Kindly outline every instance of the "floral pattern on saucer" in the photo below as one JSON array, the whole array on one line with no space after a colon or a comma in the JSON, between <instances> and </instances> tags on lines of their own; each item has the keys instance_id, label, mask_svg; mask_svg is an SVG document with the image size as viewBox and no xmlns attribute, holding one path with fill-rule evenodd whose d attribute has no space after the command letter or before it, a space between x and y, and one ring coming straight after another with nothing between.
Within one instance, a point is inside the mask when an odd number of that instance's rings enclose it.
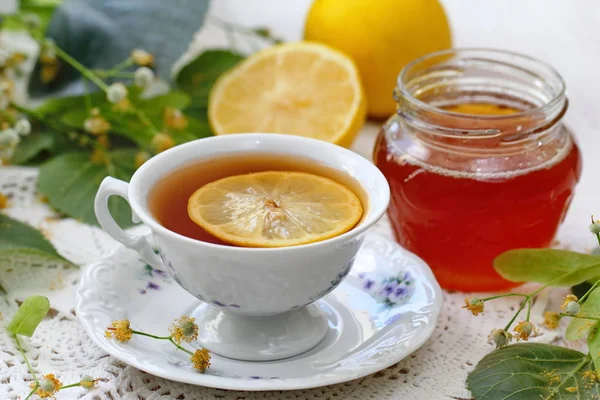
<instances>
[{"instance_id":1,"label":"floral pattern on saucer","mask_svg":"<svg viewBox=\"0 0 600 400\"><path fill-rule=\"evenodd\" d=\"M376 299L380 303L389 308L404 304L410 299L414 291L414 280L409 272L403 272L395 276L382 279L378 279L363 272L358 274L359 279L363 282L362 288Z\"/></svg>"},{"instance_id":2,"label":"floral pattern on saucer","mask_svg":"<svg viewBox=\"0 0 600 400\"><path fill-rule=\"evenodd\" d=\"M144 263L142 269L139 274L139 280L144 282L143 287L138 287L138 293L142 295L146 294L150 291L155 291L160 290L163 284L168 284L172 283L172 279L168 272L162 270L156 269L149 265L140 260L143 264Z\"/></svg>"}]
</instances>

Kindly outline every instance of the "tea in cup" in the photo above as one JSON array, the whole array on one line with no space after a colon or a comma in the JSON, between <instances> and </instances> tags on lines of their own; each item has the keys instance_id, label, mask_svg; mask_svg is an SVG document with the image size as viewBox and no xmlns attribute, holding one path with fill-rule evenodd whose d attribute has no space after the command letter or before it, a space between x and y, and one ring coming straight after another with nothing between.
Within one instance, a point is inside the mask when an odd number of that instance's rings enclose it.
<instances>
[{"instance_id":1,"label":"tea in cup","mask_svg":"<svg viewBox=\"0 0 600 400\"><path fill-rule=\"evenodd\" d=\"M348 273L368 229L383 216L389 201L389 187L383 175L370 161L342 147L309 138L274 134L237 134L201 139L175 147L152 158L136 171L129 184L111 177L105 178L96 196L95 209L99 224L115 239L135 250L154 268L166 269L183 288L202 302L195 310L182 310L182 315L192 315L200 327L199 340L203 347L226 357L248 360L273 360L297 355L317 345L328 332L327 319L317 301L335 288ZM135 221L141 221L150 228L158 250L158 255L144 236L134 236L122 230L111 217L107 205L112 194L125 198L131 206ZM241 229L247 221L273 224L278 229ZM264 213L255 218L239 213L249 204ZM282 192L294 194L295 203L278 200ZM311 202L298 201L308 194L323 193ZM263 202L268 211L258 207ZM258 191L262 202L256 201ZM274 188L269 193L263 188Z\"/></svg>"}]
</instances>

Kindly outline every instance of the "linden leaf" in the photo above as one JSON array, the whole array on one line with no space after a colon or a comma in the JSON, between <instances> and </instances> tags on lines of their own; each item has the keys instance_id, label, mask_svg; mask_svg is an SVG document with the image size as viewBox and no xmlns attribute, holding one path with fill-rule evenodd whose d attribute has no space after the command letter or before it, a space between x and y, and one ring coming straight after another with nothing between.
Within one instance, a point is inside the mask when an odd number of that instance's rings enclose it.
<instances>
[{"instance_id":1,"label":"linden leaf","mask_svg":"<svg viewBox=\"0 0 600 400\"><path fill-rule=\"evenodd\" d=\"M122 180L129 181L134 171L134 155L137 150L120 150L109 153L110 165L100 165L92 162L88 153L79 152L62 154L55 157L40 167L38 186L39 191L47 196L50 204L54 208L86 223L97 225L94 209L94 198L102 180L109 175ZM124 228L132 226L131 211L126 201L120 197L112 196L109 200L109 208L115 220Z\"/></svg>"},{"instance_id":2,"label":"linden leaf","mask_svg":"<svg viewBox=\"0 0 600 400\"><path fill-rule=\"evenodd\" d=\"M41 296L33 296L26 299L20 306L15 315L7 327L8 331L15 335L22 335L31 337L39 324L47 314L50 307L50 304L48 298Z\"/></svg>"},{"instance_id":3,"label":"linden leaf","mask_svg":"<svg viewBox=\"0 0 600 400\"><path fill-rule=\"evenodd\" d=\"M566 332L566 338L569 340L578 340L583 338L587 335L589 331L598 321L594 320L579 318L572 318ZM578 314L580 316L584 316L596 318L600 318L600 288L597 288L591 292L587 299L583 303Z\"/></svg>"},{"instance_id":4,"label":"linden leaf","mask_svg":"<svg viewBox=\"0 0 600 400\"><path fill-rule=\"evenodd\" d=\"M591 359L592 359L594 364L597 376L600 376L600 322L597 322L595 326L591 329L588 338L588 347Z\"/></svg>"},{"instance_id":5,"label":"linden leaf","mask_svg":"<svg viewBox=\"0 0 600 400\"><path fill-rule=\"evenodd\" d=\"M46 36L54 39L58 46L89 69L110 69L129 57L132 51L137 48L143 49L154 55L154 69L158 76L167 81L171 80L171 66L185 52L194 33L202 26L208 6L208 0L129 0L125 1L89 0L67 0L56 9L48 25ZM46 85L40 78L40 64L38 60L29 84L29 95L34 98L52 95L65 95L80 94L86 92L86 85L79 72L62 61L56 77Z\"/></svg>"},{"instance_id":6,"label":"linden leaf","mask_svg":"<svg viewBox=\"0 0 600 400\"><path fill-rule=\"evenodd\" d=\"M597 381L591 382L582 374L587 371L594 371L594 364L589 355L585 355L577 351L552 345L535 343L526 343L513 345L494 351L483 358L468 376L467 385L475 400L496 400L500 399L521 400L541 399L564 400L577 400L589 398L596 398L600 393L600 388Z\"/></svg>"},{"instance_id":7,"label":"linden leaf","mask_svg":"<svg viewBox=\"0 0 600 400\"><path fill-rule=\"evenodd\" d=\"M65 261L58 253L52 244L37 230L31 226L13 219L0 213L0 253L26 249L34 250L42 254Z\"/></svg>"},{"instance_id":8,"label":"linden leaf","mask_svg":"<svg viewBox=\"0 0 600 400\"><path fill-rule=\"evenodd\" d=\"M196 58L183 67L178 73L175 79L177 86L191 96L192 100L192 104L187 110L196 116L205 116L208 105L208 100L209 92L218 77L242 60L243 56L227 50L209 50L202 53Z\"/></svg>"},{"instance_id":9,"label":"linden leaf","mask_svg":"<svg viewBox=\"0 0 600 400\"><path fill-rule=\"evenodd\" d=\"M565 250L547 249L519 249L505 252L494 260L494 267L501 276L510 281L517 282L525 282L532 281L546 284L550 283L555 286L573 286L592 278L600 275L600 257Z\"/></svg>"}]
</instances>

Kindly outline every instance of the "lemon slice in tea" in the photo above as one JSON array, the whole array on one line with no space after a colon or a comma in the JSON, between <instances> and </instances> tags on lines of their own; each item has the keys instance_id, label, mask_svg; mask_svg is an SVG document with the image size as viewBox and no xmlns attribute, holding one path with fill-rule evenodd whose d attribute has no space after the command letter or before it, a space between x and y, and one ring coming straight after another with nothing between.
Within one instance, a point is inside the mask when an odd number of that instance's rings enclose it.
<instances>
[{"instance_id":1,"label":"lemon slice in tea","mask_svg":"<svg viewBox=\"0 0 600 400\"><path fill-rule=\"evenodd\" d=\"M227 177L204 185L193 193L188 202L188 214L192 220L210 234L228 243L245 247L283 247L311 243L334 237L351 230L361 218L363 209L359 198L348 188L330 179L316 175L300 172L267 171Z\"/></svg>"}]
</instances>

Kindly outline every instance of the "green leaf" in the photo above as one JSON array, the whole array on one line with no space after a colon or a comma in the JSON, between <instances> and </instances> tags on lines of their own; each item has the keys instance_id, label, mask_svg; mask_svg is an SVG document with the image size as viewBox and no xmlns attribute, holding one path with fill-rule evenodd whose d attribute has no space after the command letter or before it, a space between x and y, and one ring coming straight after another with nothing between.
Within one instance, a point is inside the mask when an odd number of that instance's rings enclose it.
<instances>
[{"instance_id":1,"label":"green leaf","mask_svg":"<svg viewBox=\"0 0 600 400\"><path fill-rule=\"evenodd\" d=\"M7 327L8 331L15 335L23 335L29 337L31 337L39 324L47 314L50 307L50 304L48 298L41 296L33 296L26 299L20 306L15 315Z\"/></svg>"},{"instance_id":2,"label":"green leaf","mask_svg":"<svg viewBox=\"0 0 600 400\"><path fill-rule=\"evenodd\" d=\"M189 111L196 116L205 116L208 105L208 96L211 88L219 76L234 66L243 59L242 55L226 50L208 50L199 55L198 57L186 65L180 70L175 79L177 86L192 97L192 104Z\"/></svg>"},{"instance_id":3,"label":"green leaf","mask_svg":"<svg viewBox=\"0 0 600 400\"><path fill-rule=\"evenodd\" d=\"M32 160L42 152L46 150L51 150L55 144L55 136L51 133L43 132L45 133L33 133L23 138L17 147L12 160L14 164L22 165Z\"/></svg>"},{"instance_id":4,"label":"green leaf","mask_svg":"<svg viewBox=\"0 0 600 400\"><path fill-rule=\"evenodd\" d=\"M129 181L134 171L134 155L137 150L120 150L109 153L110 165L100 165L90 162L90 154L80 152L63 154L58 156L41 166L38 181L38 189L47 196L51 206L73 218L89 224L97 225L93 204L96 193L102 180L109 175L119 179ZM121 227L126 228L132 226L131 213L129 206L125 200L116 196L112 196L109 201L109 208L113 217Z\"/></svg>"},{"instance_id":5,"label":"green leaf","mask_svg":"<svg viewBox=\"0 0 600 400\"><path fill-rule=\"evenodd\" d=\"M534 343L513 345L494 351L483 358L468 376L467 385L475 400L497 400L501 399L520 400L543 399L562 400L596 398L600 393L598 382L590 383L582 375L585 371L594 370L594 366L590 356L565 348L551 345ZM565 390L568 388L576 388L575 393ZM559 377L551 381L554 376Z\"/></svg>"},{"instance_id":6,"label":"green leaf","mask_svg":"<svg viewBox=\"0 0 600 400\"><path fill-rule=\"evenodd\" d=\"M588 333L591 327L593 327L599 321L579 318L572 318L566 332L566 338L569 340L578 340L584 338ZM600 318L600 288L597 288L591 292L587 299L582 304L578 315L587 317Z\"/></svg>"},{"instance_id":7,"label":"green leaf","mask_svg":"<svg viewBox=\"0 0 600 400\"><path fill-rule=\"evenodd\" d=\"M588 338L588 348L590 356L594 364L595 369L597 376L600 376L600 322L597 322L594 327L590 331Z\"/></svg>"},{"instance_id":8,"label":"green leaf","mask_svg":"<svg viewBox=\"0 0 600 400\"><path fill-rule=\"evenodd\" d=\"M110 69L129 57L133 49L141 48L155 55L155 71L164 81L170 81L172 65L186 50L194 34L202 25L208 6L208 0L170 0L129 0L125 1L77 0L69 0L57 8L49 24L46 35L54 39L59 47L90 69ZM56 78L49 84L43 84L39 76L40 64L36 65L29 87L29 92L32 97L39 97L51 94L62 95L85 93L85 86L78 72L63 62Z\"/></svg>"},{"instance_id":9,"label":"green leaf","mask_svg":"<svg viewBox=\"0 0 600 400\"><path fill-rule=\"evenodd\" d=\"M506 252L497 257L494 261L494 267L499 274L506 279L515 282L523 282L532 281L546 284L550 283L555 286L573 286L599 275L600 275L600 257L565 250L545 249L520 249Z\"/></svg>"},{"instance_id":10,"label":"green leaf","mask_svg":"<svg viewBox=\"0 0 600 400\"><path fill-rule=\"evenodd\" d=\"M37 230L29 225L23 223L13 219L0 213L0 251L19 249L34 249L58 258L62 258L57 252L52 244Z\"/></svg>"},{"instance_id":11,"label":"green leaf","mask_svg":"<svg viewBox=\"0 0 600 400\"><path fill-rule=\"evenodd\" d=\"M40 21L40 31L45 32L48 24L56 8L63 1L59 0L21 0L19 6L19 14L15 15L7 15L2 21L2 28L10 30L21 30L26 29L22 19L22 15L32 14L37 16Z\"/></svg>"}]
</instances>

